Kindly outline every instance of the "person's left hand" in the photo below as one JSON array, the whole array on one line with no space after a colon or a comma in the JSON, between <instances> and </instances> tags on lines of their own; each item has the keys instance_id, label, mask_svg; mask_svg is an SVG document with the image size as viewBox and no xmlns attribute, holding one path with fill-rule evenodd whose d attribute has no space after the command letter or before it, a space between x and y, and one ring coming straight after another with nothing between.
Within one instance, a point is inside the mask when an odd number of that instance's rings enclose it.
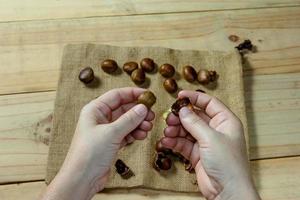
<instances>
[{"instance_id":1,"label":"person's left hand","mask_svg":"<svg viewBox=\"0 0 300 200\"><path fill-rule=\"evenodd\" d=\"M55 179L52 182L53 187L58 187L57 185L64 185L65 194L70 190L70 199L85 199L92 196L97 192L102 190L109 174L109 171L116 157L118 150L122 147L136 140L144 140L147 136L147 132L152 129L152 121L155 116L153 111L149 111L142 103L137 105L136 100L139 95L146 90L139 88L122 88L120 89L114 89L106 93L84 106L81 112L73 139L70 148L63 165ZM66 185L72 185L66 188Z\"/></svg>"}]
</instances>

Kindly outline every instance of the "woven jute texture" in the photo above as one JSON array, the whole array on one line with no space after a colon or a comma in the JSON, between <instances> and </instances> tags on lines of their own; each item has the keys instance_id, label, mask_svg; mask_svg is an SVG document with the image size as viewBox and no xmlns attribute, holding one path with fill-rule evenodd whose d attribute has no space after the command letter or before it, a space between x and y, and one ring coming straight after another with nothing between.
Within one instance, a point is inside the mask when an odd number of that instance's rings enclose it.
<instances>
[{"instance_id":1,"label":"woven jute texture","mask_svg":"<svg viewBox=\"0 0 300 200\"><path fill-rule=\"evenodd\" d=\"M93 99L114 88L128 87L129 86L136 87L127 74L120 69L116 74L112 75L104 73L100 67L100 62L105 59L110 58L115 59L121 68L126 61L135 61L139 62L142 58L147 57L153 58L156 64L159 66L164 63L169 63L175 66L177 73L175 77L180 89L187 89L192 90L201 89L205 90L208 94L216 96L220 99L240 118L244 125L246 141L248 141L243 89L242 68L239 56L237 52L226 53L224 52L212 52L189 50L184 51L164 48L148 47L119 47L103 45L87 44L82 44L78 45L67 45L64 51L60 76L55 104L53 130L48 160L46 183L49 183L55 176L59 170L63 162L71 142L72 138L80 112L83 106ZM153 110L156 114L153 129L146 139L142 141L137 141L120 150L117 157L121 159L131 168L136 175L126 180L121 178L115 171L114 166L112 166L111 174L108 182L104 188L124 188L137 187L186 192L197 192L199 188L195 184L195 174L191 174L184 170L184 166L179 162L175 162L175 165L170 170L160 173L154 170L152 166L153 159L155 152L155 144L158 139L162 137L164 127L166 126L163 115L170 107L175 100L176 95L171 95L166 92L162 85L164 78L158 73L146 74L147 78L147 82L144 86L154 92L157 97L157 103L153 106ZM217 71L219 77L216 83L205 87L197 83L190 84L180 76L182 69L184 65L192 65L197 69L204 68ZM78 80L78 75L81 69L87 66L92 67L98 79L94 85L88 87Z\"/></svg>"}]
</instances>

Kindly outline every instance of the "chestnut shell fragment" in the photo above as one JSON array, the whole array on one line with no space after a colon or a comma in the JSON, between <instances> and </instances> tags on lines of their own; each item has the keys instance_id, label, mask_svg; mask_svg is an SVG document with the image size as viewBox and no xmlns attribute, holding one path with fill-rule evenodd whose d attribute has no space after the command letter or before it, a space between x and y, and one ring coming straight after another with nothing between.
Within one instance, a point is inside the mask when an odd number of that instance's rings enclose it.
<instances>
[{"instance_id":1,"label":"chestnut shell fragment","mask_svg":"<svg viewBox=\"0 0 300 200\"><path fill-rule=\"evenodd\" d=\"M120 159L118 159L115 164L116 172L121 175L122 178L127 179L133 176L134 176L134 174L128 166Z\"/></svg>"},{"instance_id":2,"label":"chestnut shell fragment","mask_svg":"<svg viewBox=\"0 0 300 200\"><path fill-rule=\"evenodd\" d=\"M172 160L163 153L162 152L158 152L155 157L153 165L154 169L158 170L156 171L165 170L169 170L172 166Z\"/></svg>"}]
</instances>

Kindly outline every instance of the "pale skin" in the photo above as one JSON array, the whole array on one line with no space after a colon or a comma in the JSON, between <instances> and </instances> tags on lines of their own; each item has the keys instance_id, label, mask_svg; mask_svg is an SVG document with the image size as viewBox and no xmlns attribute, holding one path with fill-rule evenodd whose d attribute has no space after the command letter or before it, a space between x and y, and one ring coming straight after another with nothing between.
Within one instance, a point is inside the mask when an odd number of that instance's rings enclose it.
<instances>
[{"instance_id":1,"label":"pale skin","mask_svg":"<svg viewBox=\"0 0 300 200\"><path fill-rule=\"evenodd\" d=\"M146 90L139 88L121 88L109 91L89 103L82 109L71 145L62 167L54 179L41 196L42 200L67 200L71 199L86 200L90 199L104 188L112 165L120 148L126 148L126 145L137 140L142 140L146 138L153 125L151 121L155 118L154 111L148 109L142 104L136 104L137 97ZM206 199L211 200L260 199L251 178L243 133L243 127L239 119L219 100L206 94L193 91L182 91L177 96L182 97L189 97L193 105L197 108L194 112L184 107L180 110L179 117L170 114L166 120L167 126L164 132L164 137L161 141L162 145L182 154L186 158L190 160L195 168L199 189Z\"/></svg>"}]
</instances>

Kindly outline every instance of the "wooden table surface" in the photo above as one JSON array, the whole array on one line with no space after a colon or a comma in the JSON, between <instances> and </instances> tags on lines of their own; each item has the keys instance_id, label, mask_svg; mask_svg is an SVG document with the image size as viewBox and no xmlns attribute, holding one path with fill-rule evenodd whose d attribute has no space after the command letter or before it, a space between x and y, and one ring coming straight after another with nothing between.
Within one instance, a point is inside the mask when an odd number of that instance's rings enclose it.
<instances>
[{"instance_id":1,"label":"wooden table surface","mask_svg":"<svg viewBox=\"0 0 300 200\"><path fill-rule=\"evenodd\" d=\"M181 49L213 50L232 51L237 44L229 40L228 36L232 34L239 36L240 40L251 39L258 51L247 55L247 61L244 66L244 77L246 102L250 139L250 153L252 169L256 185L263 199L300 199L300 0L242 0L238 1L224 0L180 1L148 0L128 0L124 1L112 0L66 0L54 1L32 0L21 1L13 0L0 0L0 146L0 199L36 199L43 188L47 159L49 130L40 133L40 129L46 129L53 109L62 52L64 44L90 42L126 46L160 46ZM194 194L183 194L149 191L133 191L129 190L97 195L94 199L120 199L202 199Z\"/></svg>"}]
</instances>

